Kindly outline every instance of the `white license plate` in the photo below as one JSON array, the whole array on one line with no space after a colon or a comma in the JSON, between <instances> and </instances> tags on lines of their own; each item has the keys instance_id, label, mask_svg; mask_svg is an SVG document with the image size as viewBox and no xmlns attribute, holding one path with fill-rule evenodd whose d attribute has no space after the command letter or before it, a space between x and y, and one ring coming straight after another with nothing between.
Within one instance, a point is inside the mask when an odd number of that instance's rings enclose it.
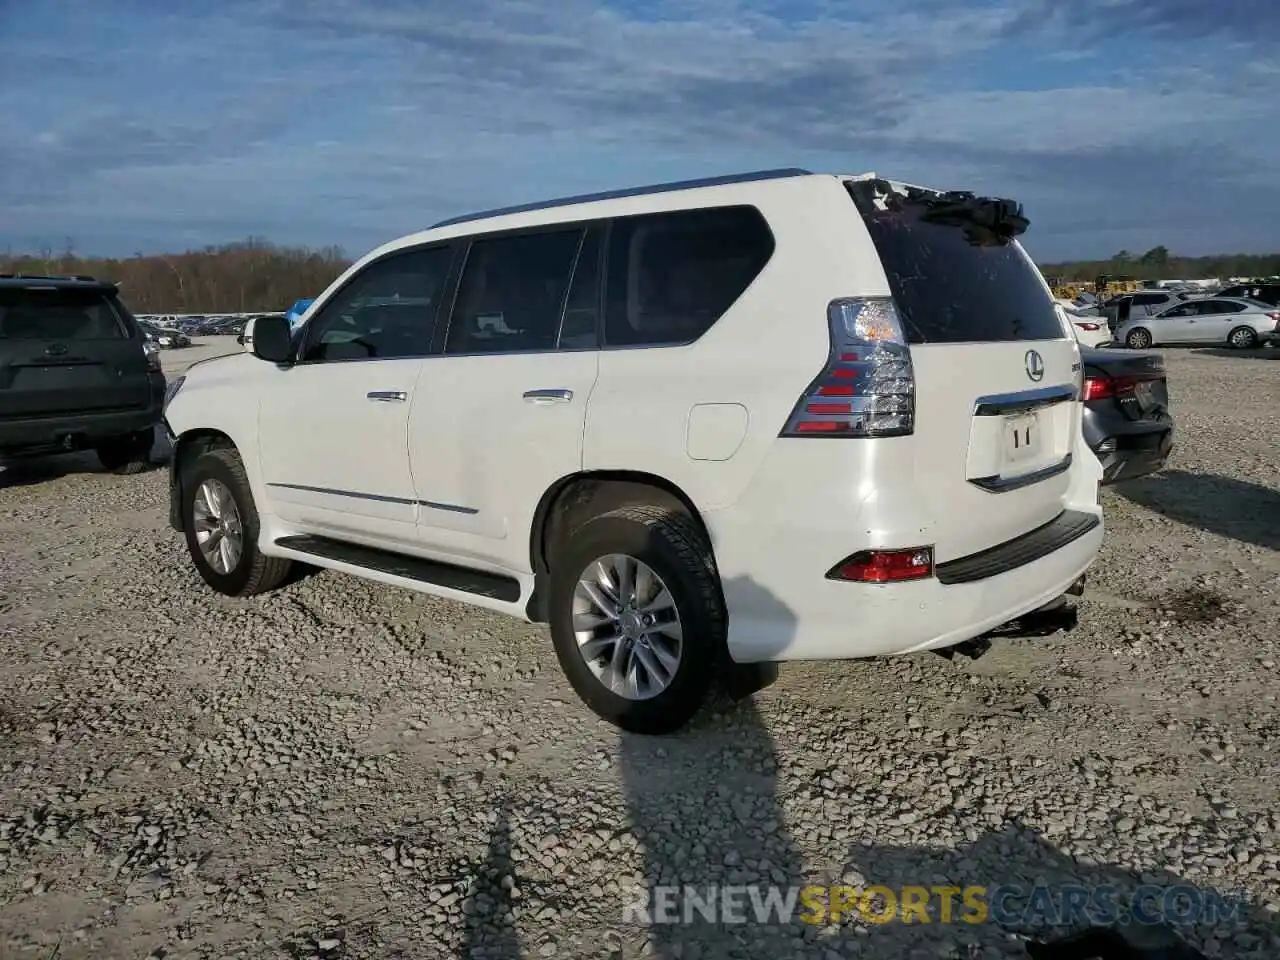
<instances>
[{"instance_id":1,"label":"white license plate","mask_svg":"<svg viewBox=\"0 0 1280 960\"><path fill-rule=\"evenodd\" d=\"M1039 421L1038 414L1024 414L1005 418L1004 424L1006 460L1011 463L1019 463L1033 459L1038 455L1040 447Z\"/></svg>"}]
</instances>

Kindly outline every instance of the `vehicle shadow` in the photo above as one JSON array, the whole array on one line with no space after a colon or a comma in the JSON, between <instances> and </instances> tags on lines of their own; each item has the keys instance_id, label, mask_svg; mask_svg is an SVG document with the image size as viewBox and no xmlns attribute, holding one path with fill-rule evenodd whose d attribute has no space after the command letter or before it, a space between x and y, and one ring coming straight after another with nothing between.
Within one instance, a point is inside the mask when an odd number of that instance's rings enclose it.
<instances>
[{"instance_id":1,"label":"vehicle shadow","mask_svg":"<svg viewBox=\"0 0 1280 960\"><path fill-rule=\"evenodd\" d=\"M787 957L803 946L806 929L792 917L773 916L770 922L733 923L735 916L697 911L683 892L687 887L703 899L737 886L764 892L773 886L782 891L800 882L804 867L802 855L788 831L778 788L779 760L775 744L754 703L749 698L733 703L723 694L682 733L657 739L623 733L620 745L620 766L632 830L644 851L644 888L633 892L619 912L642 905L648 928L647 955L659 958L744 956ZM725 582L725 591L750 598L752 609L794 631L795 615L768 591L748 579ZM746 916L755 921L755 908L750 902L740 904ZM665 912L674 898L674 913ZM632 912L632 924L643 915Z\"/></svg>"},{"instance_id":2,"label":"vehicle shadow","mask_svg":"<svg viewBox=\"0 0 1280 960\"><path fill-rule=\"evenodd\" d=\"M74 474L106 473L92 450L78 450L67 453L54 453L42 456L18 457L7 460L0 456L0 488L36 485ZM162 427L156 426L153 443L148 455L151 471L167 464L172 450Z\"/></svg>"},{"instance_id":3,"label":"vehicle shadow","mask_svg":"<svg viewBox=\"0 0 1280 960\"><path fill-rule=\"evenodd\" d=\"M1086 863L1060 851L1035 830L1016 822L986 833L970 830L978 839L955 850L880 844L869 839L850 851L844 877L858 893L848 896L856 904L837 925L825 916L836 944L857 943L856 956L879 958L988 956L1004 947L1013 954L1053 960L1208 960L1188 941L1199 941L1212 956L1274 956L1280 948L1279 919L1237 892L1196 885L1167 870L1137 872L1108 864ZM979 810L936 812L948 819L978 823L988 819ZM929 913L903 911L912 888ZM1092 931L1095 945L1062 943L1085 931ZM1119 933L1122 942L1098 945L1107 931ZM1114 811L1109 829L1117 829L1125 811Z\"/></svg>"},{"instance_id":4,"label":"vehicle shadow","mask_svg":"<svg viewBox=\"0 0 1280 960\"><path fill-rule=\"evenodd\" d=\"M1160 473L1138 479L1116 483L1113 488L1128 500L1175 520L1219 535L1280 551L1280 492L1257 484L1212 474L1198 474L1176 469L1168 469Z\"/></svg>"},{"instance_id":5,"label":"vehicle shadow","mask_svg":"<svg viewBox=\"0 0 1280 960\"><path fill-rule=\"evenodd\" d=\"M1192 350L1193 354L1200 355L1236 359L1244 358L1259 359L1270 359L1275 360L1280 359L1280 349L1273 347L1260 347L1246 350L1224 348L1204 348Z\"/></svg>"}]
</instances>

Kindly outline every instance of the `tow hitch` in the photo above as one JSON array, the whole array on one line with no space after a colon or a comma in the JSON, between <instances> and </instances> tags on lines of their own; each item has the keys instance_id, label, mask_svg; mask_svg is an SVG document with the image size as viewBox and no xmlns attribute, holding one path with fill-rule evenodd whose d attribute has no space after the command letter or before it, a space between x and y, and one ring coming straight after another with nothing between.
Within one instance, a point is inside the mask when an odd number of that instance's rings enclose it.
<instances>
[{"instance_id":1,"label":"tow hitch","mask_svg":"<svg viewBox=\"0 0 1280 960\"><path fill-rule=\"evenodd\" d=\"M1078 609L1073 599L1082 596L1086 578L1082 576L1060 596L1046 604L983 635L961 643L933 651L946 659L951 660L958 654L975 661L988 652L994 639L1033 638L1047 637L1059 632L1070 632L1078 626Z\"/></svg>"}]
</instances>

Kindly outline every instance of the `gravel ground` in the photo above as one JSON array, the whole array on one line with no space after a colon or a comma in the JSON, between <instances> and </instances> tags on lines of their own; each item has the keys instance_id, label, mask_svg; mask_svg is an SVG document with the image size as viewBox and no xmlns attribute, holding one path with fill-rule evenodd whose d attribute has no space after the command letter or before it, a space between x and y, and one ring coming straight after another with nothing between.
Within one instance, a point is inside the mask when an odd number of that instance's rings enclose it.
<instances>
[{"instance_id":1,"label":"gravel ground","mask_svg":"<svg viewBox=\"0 0 1280 960\"><path fill-rule=\"evenodd\" d=\"M545 631L480 611L323 572L253 601L221 599L204 590L166 519L165 473L109 477L75 456L0 472L0 957L10 958L443 957L996 957L1021 955L1024 924L644 925L623 908L648 883L1091 884L1186 883L1248 898L1238 922L1188 924L1184 934L1211 956L1272 957L1280 954L1280 712L1276 700L1280 636L1280 349L1249 356L1197 350L1167 354L1180 437L1168 472L1105 494L1110 531L1072 635L999 643L979 662L936 658L786 666L778 683L746 704L720 704L681 737L658 739L623 737L582 708L562 680ZM165 355L177 367L222 344Z\"/></svg>"}]
</instances>

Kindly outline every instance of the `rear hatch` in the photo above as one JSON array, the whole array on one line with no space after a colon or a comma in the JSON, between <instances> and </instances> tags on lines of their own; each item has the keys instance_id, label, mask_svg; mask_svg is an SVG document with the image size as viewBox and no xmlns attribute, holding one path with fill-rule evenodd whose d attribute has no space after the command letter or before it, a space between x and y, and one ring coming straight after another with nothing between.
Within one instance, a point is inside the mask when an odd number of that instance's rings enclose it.
<instances>
[{"instance_id":1,"label":"rear hatch","mask_svg":"<svg viewBox=\"0 0 1280 960\"><path fill-rule=\"evenodd\" d=\"M127 316L111 290L98 285L69 286L32 284L0 286L0 418L16 419L145 408L152 397L148 364L141 337L133 335Z\"/></svg>"},{"instance_id":2,"label":"rear hatch","mask_svg":"<svg viewBox=\"0 0 1280 960\"><path fill-rule=\"evenodd\" d=\"M1016 203L934 193L870 178L846 183L879 255L908 345L915 382L915 420L911 444L917 490L935 524L933 540L937 559L944 562L1014 539L1054 520L1066 508L1080 431L1080 366L1077 342L1062 320L1042 276L1015 239L1028 225Z\"/></svg>"}]
</instances>

